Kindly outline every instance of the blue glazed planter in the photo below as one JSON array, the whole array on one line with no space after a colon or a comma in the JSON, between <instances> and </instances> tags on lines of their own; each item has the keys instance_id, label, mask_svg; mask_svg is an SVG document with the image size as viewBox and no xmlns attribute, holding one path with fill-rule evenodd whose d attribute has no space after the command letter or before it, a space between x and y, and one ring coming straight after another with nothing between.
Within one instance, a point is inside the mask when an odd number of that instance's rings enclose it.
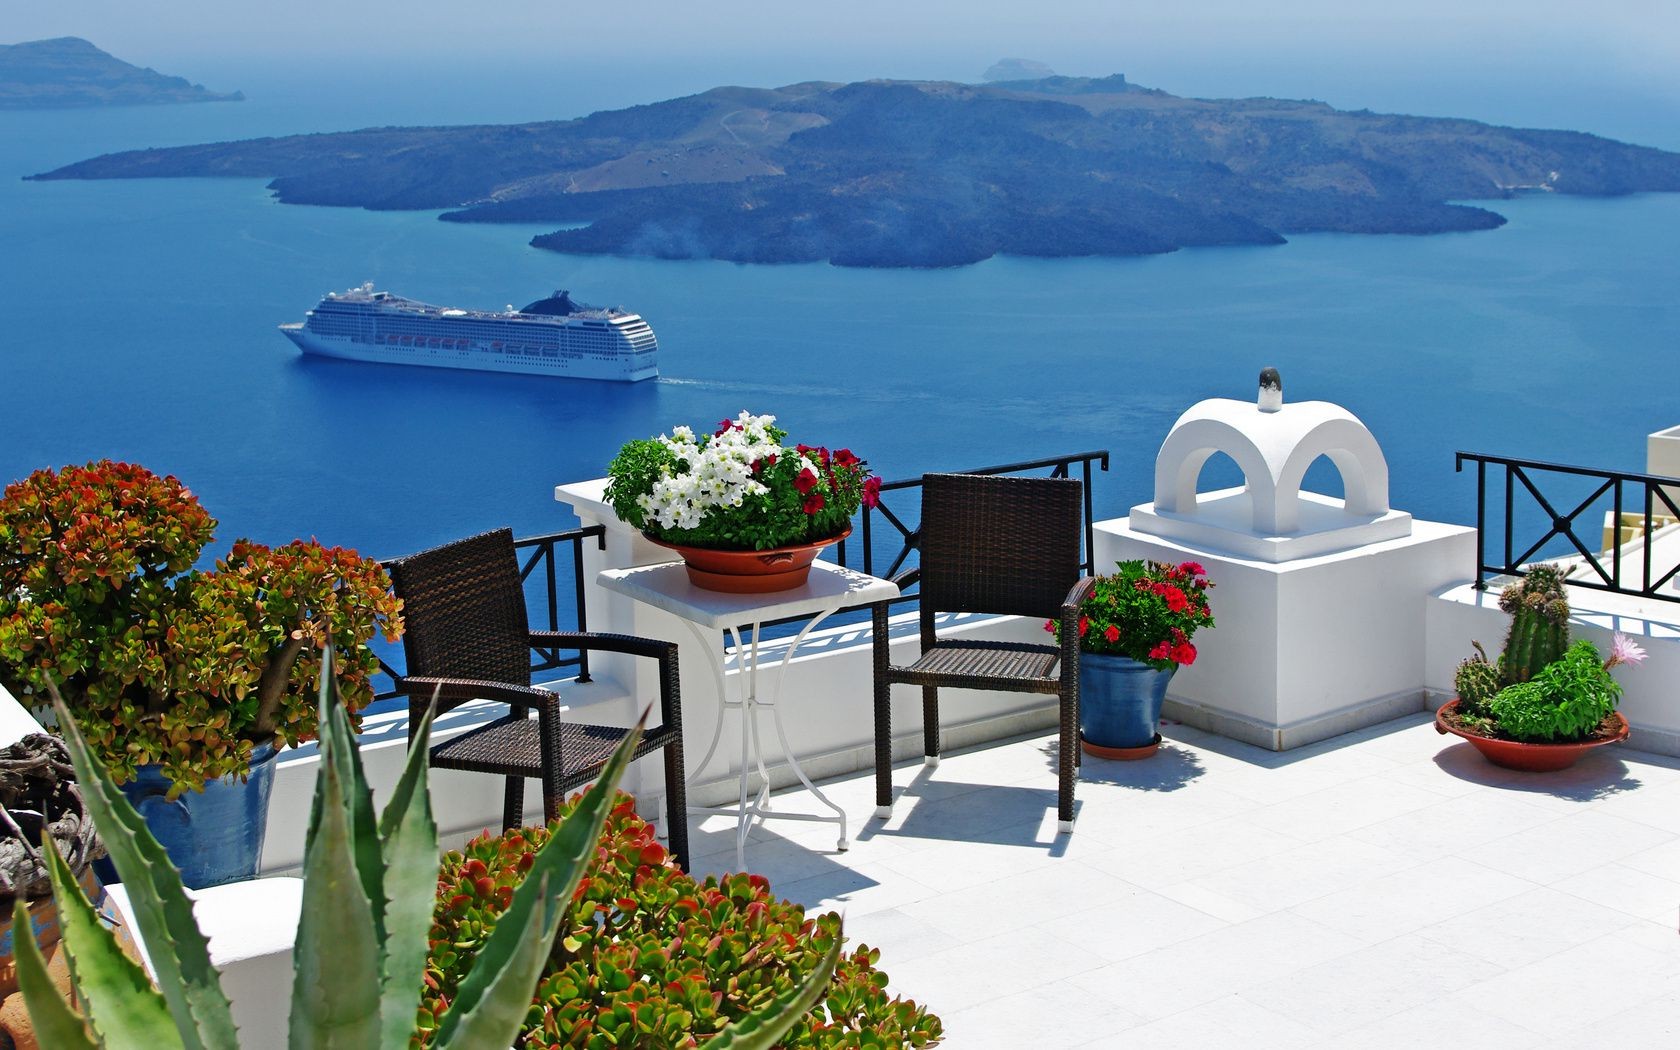
<instances>
[{"instance_id":1,"label":"blue glazed planter","mask_svg":"<svg viewBox=\"0 0 1680 1050\"><path fill-rule=\"evenodd\" d=\"M135 779L119 787L181 872L184 884L190 888L203 888L255 877L260 862L276 753L271 744L253 748L250 775L243 784L233 777L207 783L202 793L187 791L171 802L167 797L169 782L158 766L141 766Z\"/></svg>"},{"instance_id":2,"label":"blue glazed planter","mask_svg":"<svg viewBox=\"0 0 1680 1050\"><path fill-rule=\"evenodd\" d=\"M1155 741L1162 702L1176 667L1163 671L1123 656L1082 652L1080 657L1079 707L1082 737L1087 744L1106 749L1131 749L1147 747Z\"/></svg>"}]
</instances>

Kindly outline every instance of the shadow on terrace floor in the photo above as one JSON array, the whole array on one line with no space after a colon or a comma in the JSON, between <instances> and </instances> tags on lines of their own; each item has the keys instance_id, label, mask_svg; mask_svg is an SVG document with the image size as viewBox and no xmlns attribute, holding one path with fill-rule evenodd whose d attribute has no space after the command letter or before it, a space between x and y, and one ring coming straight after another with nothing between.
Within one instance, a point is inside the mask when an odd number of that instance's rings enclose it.
<instances>
[{"instance_id":1,"label":"shadow on terrace floor","mask_svg":"<svg viewBox=\"0 0 1680 1050\"><path fill-rule=\"evenodd\" d=\"M1466 782L1511 792L1546 795L1578 802L1593 802L1638 789L1645 785L1614 752L1614 747L1601 748L1588 753L1574 766L1566 770L1538 774L1505 769L1487 762L1470 743L1459 742L1440 751L1434 758L1435 764L1446 773ZM1662 762L1662 758L1641 754L1641 760Z\"/></svg>"}]
</instances>

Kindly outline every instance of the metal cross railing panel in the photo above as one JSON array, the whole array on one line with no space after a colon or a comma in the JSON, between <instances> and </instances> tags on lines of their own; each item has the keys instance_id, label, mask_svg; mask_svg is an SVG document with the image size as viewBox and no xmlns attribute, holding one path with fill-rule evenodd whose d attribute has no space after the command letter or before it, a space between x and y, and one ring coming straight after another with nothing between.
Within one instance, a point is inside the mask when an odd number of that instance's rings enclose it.
<instances>
[{"instance_id":1,"label":"metal cross railing panel","mask_svg":"<svg viewBox=\"0 0 1680 1050\"><path fill-rule=\"evenodd\" d=\"M1680 601L1680 594L1668 586L1680 573L1680 479L1462 452L1455 457L1457 472L1474 463L1476 470L1477 588L1484 588L1490 576L1522 576L1534 562L1561 558L1571 564L1570 585L1662 601ZM1674 555L1657 555L1654 540L1667 532L1673 535Z\"/></svg>"}]
</instances>

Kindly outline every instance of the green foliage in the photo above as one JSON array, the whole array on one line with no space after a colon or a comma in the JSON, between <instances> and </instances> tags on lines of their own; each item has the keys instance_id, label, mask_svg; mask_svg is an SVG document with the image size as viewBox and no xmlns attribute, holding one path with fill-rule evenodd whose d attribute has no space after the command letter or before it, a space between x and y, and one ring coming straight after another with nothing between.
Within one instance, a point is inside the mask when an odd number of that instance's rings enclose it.
<instances>
[{"instance_id":1,"label":"green foliage","mask_svg":"<svg viewBox=\"0 0 1680 1050\"><path fill-rule=\"evenodd\" d=\"M677 428L671 438L637 439L625 443L609 465L605 497L622 521L665 542L712 549L760 550L825 541L845 531L861 504L874 505L879 480L870 477L865 464L848 450L804 445L783 447L786 432L772 425L773 418L743 415L710 435L693 436L687 428Z\"/></svg>"},{"instance_id":2,"label":"green foliage","mask_svg":"<svg viewBox=\"0 0 1680 1050\"><path fill-rule=\"evenodd\" d=\"M1503 686L1502 675L1499 666L1489 661L1485 651L1479 643L1473 643L1476 653L1461 663L1455 673L1455 687L1460 703L1460 714L1465 717L1486 718L1488 714L1488 704Z\"/></svg>"},{"instance_id":3,"label":"green foliage","mask_svg":"<svg viewBox=\"0 0 1680 1050\"><path fill-rule=\"evenodd\" d=\"M708 1037L779 1001L790 1002L803 976L820 969L831 952L839 963L822 1003L804 1008L777 1046L829 1050L928 1046L941 1035L940 1021L913 1002L888 997L876 950L865 946L840 954L842 938L837 915L807 918L802 907L775 899L762 876L734 875L697 882L676 868L628 798L621 798L609 817L590 867L575 893L560 939L553 945L522 1030L525 1049L629 1047L656 1050L715 1045ZM445 858L440 877L426 990L415 1047L431 1045L432 1015L455 1001L463 970L483 953L486 941L508 925L508 902L516 887L529 882L532 857L550 835L544 828L521 828L499 835L483 835Z\"/></svg>"},{"instance_id":4,"label":"green foliage","mask_svg":"<svg viewBox=\"0 0 1680 1050\"><path fill-rule=\"evenodd\" d=\"M133 465L105 462L38 472L8 486L0 500L0 683L24 695L59 688L92 748L121 784L142 764L160 764L177 793L221 776L246 774L256 744L294 745L317 730L312 688L325 648L337 648L340 694L353 712L370 700L377 660L366 644L377 632L394 641L400 629L399 605L379 564L346 550L298 540L277 549L240 539L210 572L192 568L213 538L215 523L180 482Z\"/></svg>"},{"instance_id":5,"label":"green foliage","mask_svg":"<svg viewBox=\"0 0 1680 1050\"><path fill-rule=\"evenodd\" d=\"M303 906L294 952L294 984L288 1043L296 1050L397 1050L410 1044L424 983L432 980L424 965L439 863L426 771L431 716L418 728L401 778L377 825L347 712L332 696L332 653L327 650L318 687L321 759L305 854ZM80 1017L60 997L31 938L17 941L18 975L32 1021L54 1050L238 1050L231 1013L179 877L137 813L96 760L61 701L55 701L90 814L105 836L112 860L129 892L132 915L160 981L153 989L140 967L124 955L48 839L45 845ZM540 844L520 854L525 879L500 899L503 923L476 943L477 964L456 979L453 1005L435 1004L426 1014L428 1043L439 1050L478 1050L510 1046L526 1021L533 991L574 903L641 732L639 724L622 741L598 778ZM790 1008L821 995L835 968L831 954L742 1017L741 1050L767 1050L793 1022ZM14 914L21 930L29 927L22 901ZM250 1033L263 1045L273 1045L274 1033Z\"/></svg>"},{"instance_id":6,"label":"green foliage","mask_svg":"<svg viewBox=\"0 0 1680 1050\"><path fill-rule=\"evenodd\" d=\"M1195 662L1198 652L1190 640L1199 628L1214 625L1205 591L1213 586L1200 563L1186 562L1176 566L1164 563L1132 560L1117 563L1117 573L1096 577L1079 608L1078 632L1082 651L1125 656L1163 670ZM1044 629L1055 632L1057 624L1048 620Z\"/></svg>"},{"instance_id":7,"label":"green foliage","mask_svg":"<svg viewBox=\"0 0 1680 1050\"><path fill-rule=\"evenodd\" d=\"M1530 742L1562 742L1582 739L1590 735L1616 708L1621 690L1603 664L1594 645L1582 639L1570 647L1561 659L1545 666L1529 680L1507 686L1496 695L1489 706L1502 732L1515 740Z\"/></svg>"},{"instance_id":8,"label":"green foliage","mask_svg":"<svg viewBox=\"0 0 1680 1050\"><path fill-rule=\"evenodd\" d=\"M1568 647L1568 626L1569 610L1562 569L1554 565L1538 565L1529 570L1528 574L1501 591L1500 608L1511 616L1510 628L1500 663L1505 685L1526 682L1543 668L1561 658Z\"/></svg>"}]
</instances>

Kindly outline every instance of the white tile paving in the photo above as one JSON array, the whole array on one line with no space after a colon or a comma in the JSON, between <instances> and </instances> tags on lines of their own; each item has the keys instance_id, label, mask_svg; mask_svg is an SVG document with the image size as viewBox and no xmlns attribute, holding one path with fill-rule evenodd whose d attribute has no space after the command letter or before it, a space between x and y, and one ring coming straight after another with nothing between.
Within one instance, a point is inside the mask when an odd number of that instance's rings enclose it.
<instances>
[{"instance_id":1,"label":"white tile paving","mask_svg":"<svg viewBox=\"0 0 1680 1050\"><path fill-rule=\"evenodd\" d=\"M1465 744L1438 736L1422 714L1280 755L1175 725L1156 760L1132 764L1085 760L1074 835L1055 835L1054 740L1045 736L948 756L939 768L900 767L893 819L874 821L872 777L858 774L823 786L853 821L851 850L835 852L833 826L778 822L752 831L747 865L771 878L775 892L813 908L843 910L851 936L880 949L893 991L925 1003L946 1022L946 1046L961 1050L1001 1047L1574 1047L1676 1047L1680 1038L1680 762L1624 748L1601 750L1564 775L1520 775L1490 767ZM733 827L714 816L693 829L697 872L734 867ZM777 807L812 809L799 791L777 796Z\"/></svg>"}]
</instances>

